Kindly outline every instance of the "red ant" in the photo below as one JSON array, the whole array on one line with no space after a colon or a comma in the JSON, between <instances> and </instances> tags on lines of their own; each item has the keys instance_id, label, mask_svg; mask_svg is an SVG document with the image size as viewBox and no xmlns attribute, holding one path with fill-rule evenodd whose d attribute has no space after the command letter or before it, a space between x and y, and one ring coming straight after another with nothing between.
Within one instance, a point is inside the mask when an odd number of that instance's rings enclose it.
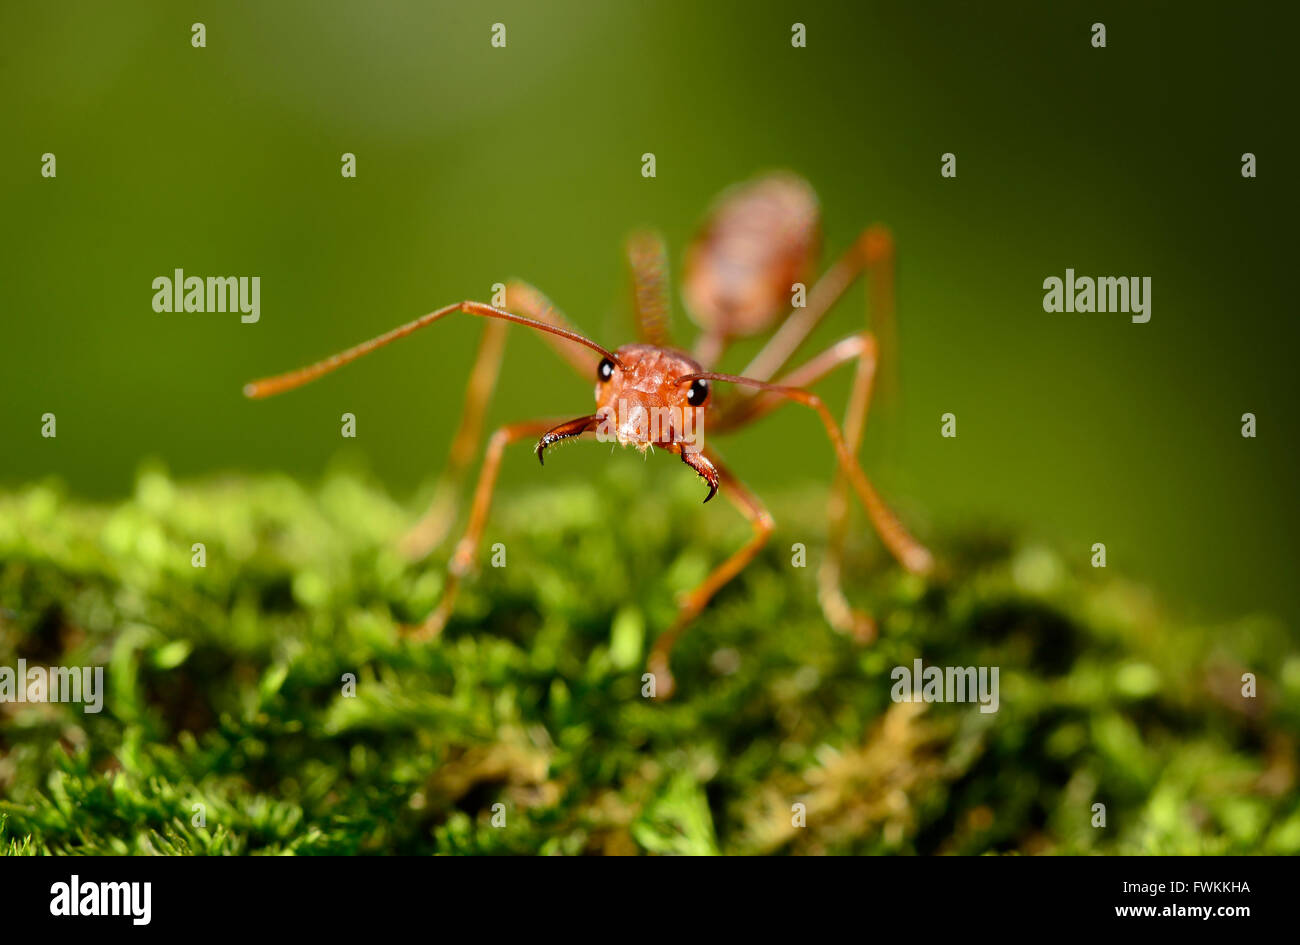
<instances>
[{"instance_id":1,"label":"red ant","mask_svg":"<svg viewBox=\"0 0 1300 945\"><path fill-rule=\"evenodd\" d=\"M450 560L444 596L421 630L425 637L439 633L451 615L460 579L470 571L483 530L504 448L516 440L538 437L535 452L540 462L550 444L591 433L643 450L655 446L680 456L708 485L707 502L721 489L753 526L752 538L682 599L676 620L655 642L647 664L664 696L672 692L669 656L673 644L719 589L750 563L771 536L774 524L766 509L703 442L706 415L711 433L731 432L757 420L789 399L817 412L839 459L829 504L830 546L819 576L819 601L831 626L867 641L875 636L875 622L850 606L839 585L851 486L887 548L909 572L928 573L933 559L884 504L855 457L862 439L875 374L877 343L870 330L853 334L772 382L824 315L863 272L870 276L872 305L884 328L892 325L894 248L887 229L868 227L807 293L805 306L791 309L787 300L797 284L814 274L821 241L819 204L810 184L791 174L773 174L740 185L720 198L686 252L683 294L689 316L702 330L692 357L670 346L667 330L669 295L665 246L657 234L635 233L626 244L642 341L610 351L580 334L538 290L516 281L506 287L507 310L472 301L449 305L308 367L248 384L244 394L255 399L294 389L455 312L488 318L468 386L466 407L430 511L402 542L411 557L422 557L445 536L454 518L458 489L480 439L485 409L496 381L504 345L505 321L535 328L584 377L595 378L596 413L561 422L538 420L504 425L490 437L466 529ZM856 361L857 370L842 431L819 396L806 389L843 363ZM709 371L732 341L764 332L781 324L740 376ZM715 381L751 389L715 403L712 387ZM646 423L652 413L663 422Z\"/></svg>"}]
</instances>

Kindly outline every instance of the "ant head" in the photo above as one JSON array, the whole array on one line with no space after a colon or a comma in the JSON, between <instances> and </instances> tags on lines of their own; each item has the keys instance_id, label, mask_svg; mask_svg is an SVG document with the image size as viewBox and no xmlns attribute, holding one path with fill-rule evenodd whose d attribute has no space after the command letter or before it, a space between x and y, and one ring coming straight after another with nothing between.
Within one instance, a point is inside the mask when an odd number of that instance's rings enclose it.
<instances>
[{"instance_id":1,"label":"ant head","mask_svg":"<svg viewBox=\"0 0 1300 945\"><path fill-rule=\"evenodd\" d=\"M679 451L684 448L693 451L703 446L703 416L711 399L710 383L701 379L681 383L678 379L703 372L702 366L686 355L673 350L646 344L633 344L616 349L616 360L603 359L597 370L595 394L600 437L624 445L634 445L643 451L652 445Z\"/></svg>"}]
</instances>

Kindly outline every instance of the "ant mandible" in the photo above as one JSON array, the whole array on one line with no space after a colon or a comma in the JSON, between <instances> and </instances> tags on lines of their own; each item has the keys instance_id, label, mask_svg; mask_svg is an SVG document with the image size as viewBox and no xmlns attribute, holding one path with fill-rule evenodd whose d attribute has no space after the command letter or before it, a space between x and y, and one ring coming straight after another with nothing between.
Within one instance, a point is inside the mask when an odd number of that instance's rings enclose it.
<instances>
[{"instance_id":1,"label":"ant mandible","mask_svg":"<svg viewBox=\"0 0 1300 945\"><path fill-rule=\"evenodd\" d=\"M549 445L588 434L645 450L653 445L681 457L708 485L707 503L720 489L752 524L753 536L682 599L675 622L657 638L647 662L662 696L674 689L668 661L674 643L720 589L750 563L769 539L775 524L764 506L702 441L706 422L710 433L729 433L760 419L788 399L817 412L839 460L828 507L830 545L818 578L820 604L831 626L867 642L875 636L874 620L849 605L840 584L851 487L887 548L908 571L924 574L932 568L932 555L912 537L879 496L857 460L875 376L878 343L869 329L853 334L773 381L834 303L865 272L877 329L893 329L893 241L884 227L870 226L814 284L801 308L788 306L794 286L814 274L821 247L820 207L810 184L792 173L762 175L721 195L685 256L683 294L689 316L702 329L692 356L673 348L668 337L669 294L665 245L655 233L637 232L626 243L641 341L610 351L574 330L566 317L532 286L516 281L506 285L506 310L470 300L444 307L308 367L247 384L244 394L258 399L294 389L457 311L487 319L468 385L466 406L430 510L402 542L405 553L421 559L446 536L455 517L458 493L481 436L484 413L497 379L507 322L535 328L582 377L595 379L596 413L562 422L539 420L504 425L490 436L465 531L451 557L443 597L420 631L426 639L440 632L450 617L460 581L472 568L505 446L521 439L539 437L534 451L541 462ZM858 365L842 430L818 395L806 389L844 363ZM740 375L710 371L732 341L764 332L780 325ZM714 382L736 385L744 390L715 404Z\"/></svg>"}]
</instances>

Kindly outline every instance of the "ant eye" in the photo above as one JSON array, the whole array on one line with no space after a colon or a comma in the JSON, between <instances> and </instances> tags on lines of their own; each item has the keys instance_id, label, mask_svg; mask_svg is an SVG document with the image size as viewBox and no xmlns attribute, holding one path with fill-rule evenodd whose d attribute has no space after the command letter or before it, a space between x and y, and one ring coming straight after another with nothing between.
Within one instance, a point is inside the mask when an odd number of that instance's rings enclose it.
<instances>
[{"instance_id":1,"label":"ant eye","mask_svg":"<svg viewBox=\"0 0 1300 945\"><path fill-rule=\"evenodd\" d=\"M602 359L598 367L598 377L601 382L606 382L611 378L614 370L614 364L608 359Z\"/></svg>"},{"instance_id":2,"label":"ant eye","mask_svg":"<svg viewBox=\"0 0 1300 945\"><path fill-rule=\"evenodd\" d=\"M707 381L702 379L698 379L693 381L687 394L687 399L688 403L694 406L701 406L709 396L709 385Z\"/></svg>"}]
</instances>

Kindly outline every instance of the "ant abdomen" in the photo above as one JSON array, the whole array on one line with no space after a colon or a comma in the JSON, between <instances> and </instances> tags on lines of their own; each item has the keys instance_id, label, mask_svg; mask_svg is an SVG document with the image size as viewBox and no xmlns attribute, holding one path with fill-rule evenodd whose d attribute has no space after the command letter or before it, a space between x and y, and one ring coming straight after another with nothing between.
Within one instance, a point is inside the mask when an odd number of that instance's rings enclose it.
<instances>
[{"instance_id":1,"label":"ant abdomen","mask_svg":"<svg viewBox=\"0 0 1300 945\"><path fill-rule=\"evenodd\" d=\"M793 284L807 281L815 271L821 240L819 204L813 188L801 177L788 173L777 173L753 179L722 194L686 253L683 276L683 294L689 316L706 332L724 338L747 337L767 330L789 311Z\"/></svg>"}]
</instances>

